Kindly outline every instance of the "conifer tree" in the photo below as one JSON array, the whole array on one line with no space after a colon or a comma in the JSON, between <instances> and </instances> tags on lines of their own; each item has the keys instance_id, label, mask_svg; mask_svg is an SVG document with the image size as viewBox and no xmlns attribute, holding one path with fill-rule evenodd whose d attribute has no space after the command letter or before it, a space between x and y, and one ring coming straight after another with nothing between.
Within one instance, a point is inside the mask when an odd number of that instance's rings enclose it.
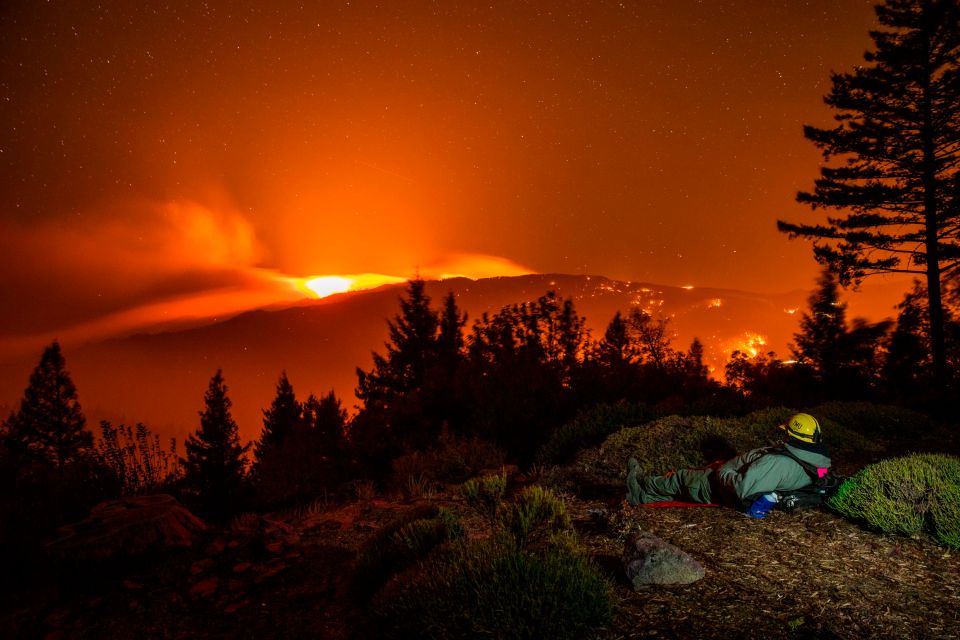
<instances>
[{"instance_id":1,"label":"conifer tree","mask_svg":"<svg viewBox=\"0 0 960 640\"><path fill-rule=\"evenodd\" d=\"M227 395L228 389L219 368L212 378L204 397L205 408L200 413L200 428L185 441L186 457L183 461L186 487L195 493L209 514L215 517L225 517L235 509L239 501L245 479L246 460L244 456L250 445L240 445L238 427L230 412L232 402Z\"/></svg>"},{"instance_id":2,"label":"conifer tree","mask_svg":"<svg viewBox=\"0 0 960 640\"><path fill-rule=\"evenodd\" d=\"M61 476L67 464L92 447L92 433L86 429L86 423L78 401L76 388L65 366L65 361L58 342L54 341L42 354L40 362L33 372L20 404L19 410L8 419L4 433L6 447L12 457L18 458L22 462L32 461L51 464Z\"/></svg>"},{"instance_id":3,"label":"conifer tree","mask_svg":"<svg viewBox=\"0 0 960 640\"><path fill-rule=\"evenodd\" d=\"M316 441L322 456L334 458L344 450L346 445L345 433L347 414L333 390L319 399L311 393L304 405L304 420L312 434L312 439Z\"/></svg>"},{"instance_id":4,"label":"conifer tree","mask_svg":"<svg viewBox=\"0 0 960 640\"><path fill-rule=\"evenodd\" d=\"M464 357L464 340L463 329L467 321L467 313L461 313L456 304L455 296L451 290L445 298L438 318L439 332L437 338L437 358L445 374L449 375L454 372Z\"/></svg>"},{"instance_id":5,"label":"conifer tree","mask_svg":"<svg viewBox=\"0 0 960 640\"><path fill-rule=\"evenodd\" d=\"M809 313L804 313L801 320L801 331L793 336L796 342L792 349L794 357L800 366L807 365L812 368L815 380L822 383L824 392L835 397L863 395L868 387L873 383L879 369L877 350L892 323L886 320L873 324L859 318L855 319L848 325L846 317L846 304L840 301L838 284L835 275L825 268L818 280L818 289L813 292L808 300L810 307Z\"/></svg>"},{"instance_id":6,"label":"conifer tree","mask_svg":"<svg viewBox=\"0 0 960 640\"><path fill-rule=\"evenodd\" d=\"M883 29L871 32L875 47L852 73L835 73L825 102L836 110L836 128L805 127L804 133L823 153L825 159L840 161L822 166L813 191L798 193L798 202L842 212L839 217L827 217L825 226L777 222L781 232L814 240L814 257L837 273L843 286L877 273L896 272L924 274L926 282L932 357L937 378L944 376L946 363L942 283L960 269L960 68L960 2L956 0L889 0L875 8Z\"/></svg>"},{"instance_id":7,"label":"conifer tree","mask_svg":"<svg viewBox=\"0 0 960 640\"><path fill-rule=\"evenodd\" d=\"M795 344L792 348L794 358L801 364L811 365L825 381L837 381L839 371L843 363L844 355L841 350L844 343L847 330L846 311L846 304L840 301L838 281L831 271L824 269L818 279L818 289L814 291L808 299L809 311L803 313L800 321L801 331L794 335Z\"/></svg>"},{"instance_id":8,"label":"conifer tree","mask_svg":"<svg viewBox=\"0 0 960 640\"><path fill-rule=\"evenodd\" d=\"M631 341L627 324L624 320L620 311L617 311L607 327L603 337L597 346L597 357L602 365L618 370L624 365L632 360Z\"/></svg>"},{"instance_id":9,"label":"conifer tree","mask_svg":"<svg viewBox=\"0 0 960 640\"><path fill-rule=\"evenodd\" d=\"M264 410L263 427L259 441L256 443L254 453L258 464L270 450L280 447L284 440L303 422L303 408L296 398L294 390L284 370L276 386L276 395L269 409Z\"/></svg>"},{"instance_id":10,"label":"conifer tree","mask_svg":"<svg viewBox=\"0 0 960 640\"><path fill-rule=\"evenodd\" d=\"M357 397L365 402L378 401L416 389L422 385L427 370L436 361L439 320L436 313L430 307L430 298L425 291L425 282L419 277L408 282L407 295L400 299L401 313L388 323L390 341L385 343L386 355L373 354L374 365L370 372L357 368L358 379Z\"/></svg>"}]
</instances>

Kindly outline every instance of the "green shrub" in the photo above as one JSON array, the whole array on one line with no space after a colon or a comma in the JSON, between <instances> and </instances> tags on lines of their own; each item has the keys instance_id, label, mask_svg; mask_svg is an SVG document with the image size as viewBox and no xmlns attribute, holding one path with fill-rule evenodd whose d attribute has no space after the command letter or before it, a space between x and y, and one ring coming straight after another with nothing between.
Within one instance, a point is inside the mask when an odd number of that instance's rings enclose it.
<instances>
[{"instance_id":1,"label":"green shrub","mask_svg":"<svg viewBox=\"0 0 960 640\"><path fill-rule=\"evenodd\" d=\"M641 426L622 429L611 435L598 448L583 451L571 465L553 474L548 480L551 486L573 488L590 485L623 486L626 473L626 461L632 456L640 462L642 474L658 474L669 470L702 466L719 459L726 459L758 447L776 445L784 442L785 434L779 427L797 410L781 407L756 411L742 417L717 418L708 416L667 416ZM821 419L826 443L835 462L851 456L875 455L880 449L871 440L828 418Z\"/></svg>"},{"instance_id":2,"label":"green shrub","mask_svg":"<svg viewBox=\"0 0 960 640\"><path fill-rule=\"evenodd\" d=\"M569 462L579 451L585 448L598 445L609 435L625 427L641 425L653 419L656 415L654 410L647 405L619 402L614 404L602 404L579 412L572 420L553 432L547 443L541 449L537 457L540 463L556 464Z\"/></svg>"},{"instance_id":3,"label":"green shrub","mask_svg":"<svg viewBox=\"0 0 960 640\"><path fill-rule=\"evenodd\" d=\"M701 466L717 459L731 457L737 453L761 446L776 444L782 441L782 433L777 429L794 411L784 408L761 410L740 418L715 418L700 416L668 416L641 426L623 429L609 436L599 448L583 452L572 465L574 473L578 474L582 482L620 486L624 483L627 458L634 457L641 463L642 473L661 473L671 469Z\"/></svg>"},{"instance_id":4,"label":"green shrub","mask_svg":"<svg viewBox=\"0 0 960 640\"><path fill-rule=\"evenodd\" d=\"M940 543L953 548L960 548L960 458L937 454L916 454L882 461L864 468L845 482L828 504L839 513L852 519L865 522L870 526L884 532L911 535L924 530L933 535Z\"/></svg>"},{"instance_id":5,"label":"green shrub","mask_svg":"<svg viewBox=\"0 0 960 640\"><path fill-rule=\"evenodd\" d=\"M550 638L555 640L588 638L595 635L612 617L612 589L610 583L583 553L574 552L567 546L545 549L535 553L523 549L503 538L476 541L460 541L419 567L418 572L392 582L374 600L374 629L370 637L445 639L468 638L529 639Z\"/></svg>"},{"instance_id":6,"label":"green shrub","mask_svg":"<svg viewBox=\"0 0 960 640\"><path fill-rule=\"evenodd\" d=\"M564 503L557 495L550 490L534 485L523 490L516 498L513 505L504 518L504 529L511 534L518 545L523 547L548 541L555 535L571 529L571 522Z\"/></svg>"},{"instance_id":7,"label":"green shrub","mask_svg":"<svg viewBox=\"0 0 960 640\"><path fill-rule=\"evenodd\" d=\"M358 597L369 598L393 575L427 556L437 546L463 536L464 530L457 516L444 507L427 506L410 512L381 528L364 546L358 554L354 569L353 593Z\"/></svg>"},{"instance_id":8,"label":"green shrub","mask_svg":"<svg viewBox=\"0 0 960 640\"><path fill-rule=\"evenodd\" d=\"M467 504L483 516L493 528L496 524L498 512L506 490L507 483L506 474L486 476L469 480L461 487L461 492Z\"/></svg>"}]
</instances>

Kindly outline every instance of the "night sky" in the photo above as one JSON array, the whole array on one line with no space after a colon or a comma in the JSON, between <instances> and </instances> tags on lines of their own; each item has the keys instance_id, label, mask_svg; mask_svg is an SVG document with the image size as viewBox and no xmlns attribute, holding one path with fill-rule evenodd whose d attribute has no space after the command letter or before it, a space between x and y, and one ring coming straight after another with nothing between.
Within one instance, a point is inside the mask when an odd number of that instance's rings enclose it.
<instances>
[{"instance_id":1,"label":"night sky","mask_svg":"<svg viewBox=\"0 0 960 640\"><path fill-rule=\"evenodd\" d=\"M866 0L510 2L49 2L8 0L0 5L0 293L6 313L0 314L0 349L25 341L179 317L185 310L208 315L304 296L299 277L340 274L505 276L525 272L593 274L628 280L777 292L812 287L818 269L807 242L789 240L775 229L776 218L816 220L794 197L812 185L822 158L802 136L803 123L829 125L831 113L822 103L831 70L848 70L861 61L877 22Z\"/></svg>"}]
</instances>

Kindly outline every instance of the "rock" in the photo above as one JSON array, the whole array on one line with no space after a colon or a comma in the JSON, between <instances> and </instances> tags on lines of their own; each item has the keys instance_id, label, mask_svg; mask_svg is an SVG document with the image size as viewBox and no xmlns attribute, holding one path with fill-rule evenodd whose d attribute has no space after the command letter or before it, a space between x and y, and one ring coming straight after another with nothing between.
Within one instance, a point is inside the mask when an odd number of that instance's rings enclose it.
<instances>
[{"instance_id":1,"label":"rock","mask_svg":"<svg viewBox=\"0 0 960 640\"><path fill-rule=\"evenodd\" d=\"M688 584L699 580L704 577L705 572L704 567L687 553L647 532L642 532L627 541L623 557L624 567L628 578L636 589L643 585L652 584Z\"/></svg>"},{"instance_id":2,"label":"rock","mask_svg":"<svg viewBox=\"0 0 960 640\"><path fill-rule=\"evenodd\" d=\"M204 522L185 509L176 499L168 495L139 496L103 502L93 507L88 518L61 528L59 538L47 544L48 551L62 557L77 559L101 559L123 555L137 555L151 548L164 547L185 547L194 544L197 534L207 529Z\"/></svg>"}]
</instances>

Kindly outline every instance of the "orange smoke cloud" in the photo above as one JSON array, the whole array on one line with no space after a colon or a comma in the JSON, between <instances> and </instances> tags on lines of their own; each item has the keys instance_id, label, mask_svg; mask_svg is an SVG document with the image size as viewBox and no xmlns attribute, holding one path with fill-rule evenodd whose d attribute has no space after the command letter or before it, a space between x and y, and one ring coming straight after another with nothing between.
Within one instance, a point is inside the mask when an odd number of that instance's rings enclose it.
<instances>
[{"instance_id":1,"label":"orange smoke cloud","mask_svg":"<svg viewBox=\"0 0 960 640\"><path fill-rule=\"evenodd\" d=\"M0 319L0 352L34 348L55 336L63 341L83 341L166 323L224 317L251 309L401 282L418 275L426 279L460 277L477 278L526 274L532 271L507 259L487 255L451 254L438 259L431 255L419 267L411 256L409 273L336 273L304 277L266 268L260 262L269 256L250 221L230 207L214 207L188 201L145 203L79 216L69 225L51 224L0 229L0 268L15 276L0 284L0 293L7 299L28 300L17 313Z\"/></svg>"}]
</instances>

